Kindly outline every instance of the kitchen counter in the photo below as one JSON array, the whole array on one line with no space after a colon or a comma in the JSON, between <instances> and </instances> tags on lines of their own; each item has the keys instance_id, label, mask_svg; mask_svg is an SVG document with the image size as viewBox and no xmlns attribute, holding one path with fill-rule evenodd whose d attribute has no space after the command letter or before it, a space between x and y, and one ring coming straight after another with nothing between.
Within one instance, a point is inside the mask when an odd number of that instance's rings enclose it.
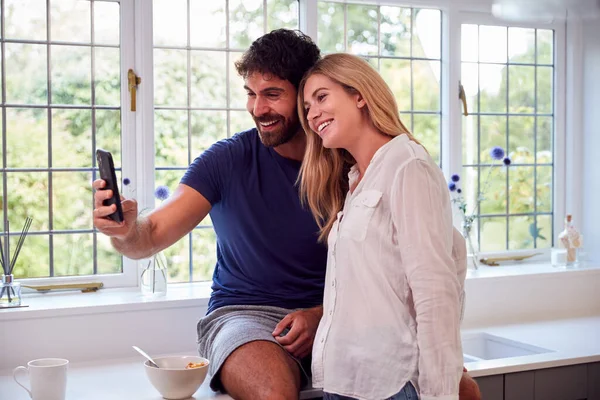
<instances>
[{"instance_id":1,"label":"kitchen counter","mask_svg":"<svg viewBox=\"0 0 600 400\"><path fill-rule=\"evenodd\" d=\"M463 336L481 332L547 349L553 351L547 353L466 363L465 365L473 377L477 377L600 361L600 316L594 317L558 320L470 329L463 331ZM143 368L143 360L139 357L131 358L71 364L69 372L67 400L160 400L161 396L156 392L147 379ZM13 382L11 370L1 370L0 375L0 400L28 400L27 393ZM197 400L212 399L229 399L229 396L213 393L205 382L193 398ZM302 398L306 399L320 395L319 391L314 389L303 392Z\"/></svg>"}]
</instances>

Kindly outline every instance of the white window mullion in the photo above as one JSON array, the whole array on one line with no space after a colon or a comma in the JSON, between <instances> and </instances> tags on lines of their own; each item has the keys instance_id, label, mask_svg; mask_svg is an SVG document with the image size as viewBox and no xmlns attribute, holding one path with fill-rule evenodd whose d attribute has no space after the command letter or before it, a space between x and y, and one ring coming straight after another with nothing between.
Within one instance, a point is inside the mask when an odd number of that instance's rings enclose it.
<instances>
[{"instance_id":1,"label":"white window mullion","mask_svg":"<svg viewBox=\"0 0 600 400\"><path fill-rule=\"evenodd\" d=\"M318 41L318 19L317 6L318 0L299 0L299 26L300 30L311 38L316 44Z\"/></svg>"}]
</instances>

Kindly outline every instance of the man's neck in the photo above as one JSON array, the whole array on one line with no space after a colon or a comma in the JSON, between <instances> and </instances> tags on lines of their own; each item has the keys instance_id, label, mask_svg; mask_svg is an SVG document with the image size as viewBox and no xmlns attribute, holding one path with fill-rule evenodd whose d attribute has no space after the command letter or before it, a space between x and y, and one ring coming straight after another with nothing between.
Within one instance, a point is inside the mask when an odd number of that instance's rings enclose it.
<instances>
[{"instance_id":1,"label":"man's neck","mask_svg":"<svg viewBox=\"0 0 600 400\"><path fill-rule=\"evenodd\" d=\"M305 153L306 145L306 136L303 130L300 130L291 140L286 143L273 148L278 154L285 158L294 160L298 161L302 161Z\"/></svg>"}]
</instances>

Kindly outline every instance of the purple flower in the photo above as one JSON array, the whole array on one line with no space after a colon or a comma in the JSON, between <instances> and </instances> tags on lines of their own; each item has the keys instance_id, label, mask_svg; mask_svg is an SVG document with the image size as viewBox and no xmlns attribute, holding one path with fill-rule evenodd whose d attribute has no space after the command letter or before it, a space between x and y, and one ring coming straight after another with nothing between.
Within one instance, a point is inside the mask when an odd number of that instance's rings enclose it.
<instances>
[{"instance_id":1,"label":"purple flower","mask_svg":"<svg viewBox=\"0 0 600 400\"><path fill-rule=\"evenodd\" d=\"M458 194L462 193L462 191L459 187L459 189L457 189L457 193L460 193Z\"/></svg>"},{"instance_id":2,"label":"purple flower","mask_svg":"<svg viewBox=\"0 0 600 400\"><path fill-rule=\"evenodd\" d=\"M451 180L454 182L458 182L460 180L460 176L457 174L455 174L451 176Z\"/></svg>"},{"instance_id":3,"label":"purple flower","mask_svg":"<svg viewBox=\"0 0 600 400\"><path fill-rule=\"evenodd\" d=\"M448 185L449 190L453 192L457 190L457 187L455 183L454 182L450 182Z\"/></svg>"},{"instance_id":4,"label":"purple flower","mask_svg":"<svg viewBox=\"0 0 600 400\"><path fill-rule=\"evenodd\" d=\"M162 185L157 187L154 193L155 197L160 200L164 200L168 198L170 194L169 188L166 186L162 186Z\"/></svg>"},{"instance_id":5,"label":"purple flower","mask_svg":"<svg viewBox=\"0 0 600 400\"><path fill-rule=\"evenodd\" d=\"M492 159L497 160L501 160L504 158L505 154L505 152L503 148L499 146L495 146L497 147L493 147L490 151L490 155Z\"/></svg>"},{"instance_id":6,"label":"purple flower","mask_svg":"<svg viewBox=\"0 0 600 400\"><path fill-rule=\"evenodd\" d=\"M127 186L128 185L131 183L129 178L124 178L123 181L123 185Z\"/></svg>"},{"instance_id":7,"label":"purple flower","mask_svg":"<svg viewBox=\"0 0 600 400\"><path fill-rule=\"evenodd\" d=\"M508 166L512 163L511 162L510 158L506 157L503 160L504 165Z\"/></svg>"}]
</instances>

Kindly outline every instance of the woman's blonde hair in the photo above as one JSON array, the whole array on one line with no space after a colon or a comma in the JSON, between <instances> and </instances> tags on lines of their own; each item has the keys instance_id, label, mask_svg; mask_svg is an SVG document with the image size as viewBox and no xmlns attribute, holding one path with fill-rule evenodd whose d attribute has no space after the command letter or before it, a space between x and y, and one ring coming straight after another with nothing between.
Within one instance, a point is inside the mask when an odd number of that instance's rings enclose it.
<instances>
[{"instance_id":1,"label":"woman's blonde hair","mask_svg":"<svg viewBox=\"0 0 600 400\"><path fill-rule=\"evenodd\" d=\"M418 143L400 119L396 101L391 90L376 70L362 58L350 54L338 53L328 55L317 62L305 75L299 85L297 106L301 124L307 136L307 146L299 177L301 197L304 204L308 204L320 230L319 241L325 241L337 217L337 213L343 208L344 198L349 188L347 174L350 168L355 162L350 153L343 149L329 149L324 147L320 136L309 128L304 101L304 88L309 77L317 74L325 76L343 87L348 94L360 94L366 103L365 110L374 126L380 133L393 137L403 134L408 135L410 139Z\"/></svg>"}]
</instances>

